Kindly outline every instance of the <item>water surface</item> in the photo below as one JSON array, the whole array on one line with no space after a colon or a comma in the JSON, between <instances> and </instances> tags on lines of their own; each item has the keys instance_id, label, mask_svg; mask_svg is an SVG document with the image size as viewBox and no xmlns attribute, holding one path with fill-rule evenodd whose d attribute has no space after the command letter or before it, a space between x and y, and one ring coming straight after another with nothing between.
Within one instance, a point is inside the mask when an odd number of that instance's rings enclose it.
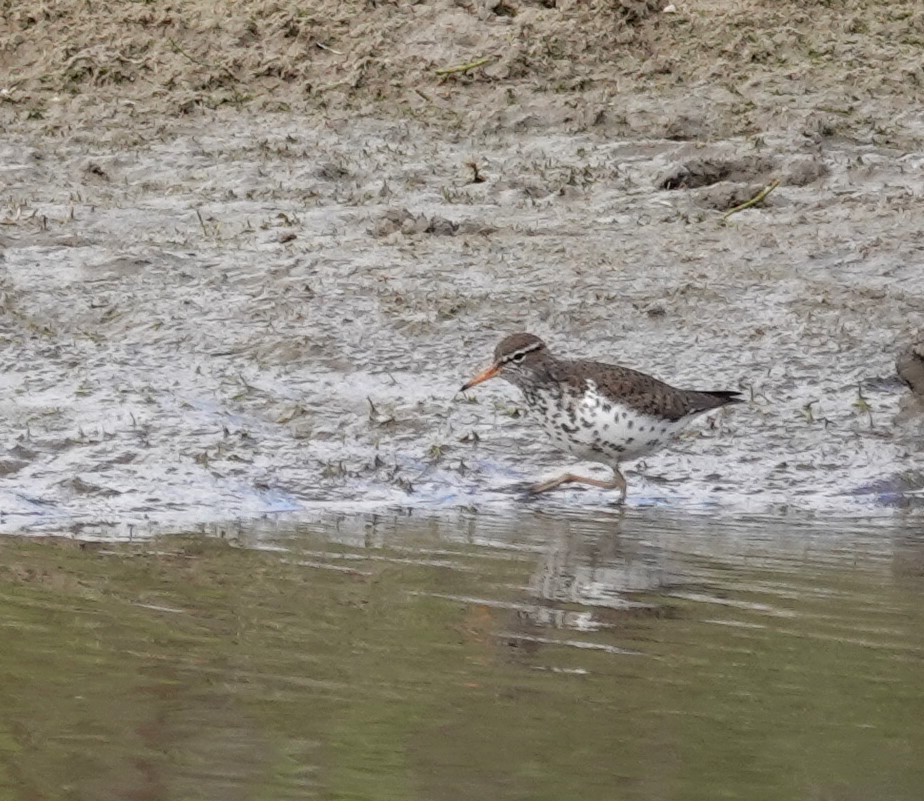
<instances>
[{"instance_id":1,"label":"water surface","mask_svg":"<svg viewBox=\"0 0 924 801\"><path fill-rule=\"evenodd\" d=\"M648 510L551 513L536 507L511 518L485 515L331 517L309 524L216 529L137 543L91 543L13 538L0 541L0 709L0 796L12 799L529 799L921 799L924 743L924 539L912 524L766 519L728 521Z\"/></svg>"}]
</instances>

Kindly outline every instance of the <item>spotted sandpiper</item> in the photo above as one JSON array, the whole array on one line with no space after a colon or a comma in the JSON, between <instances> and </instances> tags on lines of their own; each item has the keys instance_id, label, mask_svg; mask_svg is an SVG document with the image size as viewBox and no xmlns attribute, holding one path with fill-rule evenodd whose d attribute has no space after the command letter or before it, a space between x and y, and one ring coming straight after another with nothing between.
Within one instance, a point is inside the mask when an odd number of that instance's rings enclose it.
<instances>
[{"instance_id":1,"label":"spotted sandpiper","mask_svg":"<svg viewBox=\"0 0 924 801\"><path fill-rule=\"evenodd\" d=\"M582 460L601 462L610 466L615 474L609 481L568 474L533 486L531 492L545 492L570 481L620 491L620 502L626 499L626 481L619 468L620 462L639 458L663 447L698 415L731 403L740 402L739 392L686 390L675 388L649 375L621 366L585 360L557 359L538 336L527 333L517 333L504 338L495 349L493 364L461 387L461 392L497 376L519 387L527 403L559 449L569 451Z\"/></svg>"},{"instance_id":2,"label":"spotted sandpiper","mask_svg":"<svg viewBox=\"0 0 924 801\"><path fill-rule=\"evenodd\" d=\"M896 360L896 369L899 375L912 391L924 397L924 340L909 346L901 352Z\"/></svg>"}]
</instances>

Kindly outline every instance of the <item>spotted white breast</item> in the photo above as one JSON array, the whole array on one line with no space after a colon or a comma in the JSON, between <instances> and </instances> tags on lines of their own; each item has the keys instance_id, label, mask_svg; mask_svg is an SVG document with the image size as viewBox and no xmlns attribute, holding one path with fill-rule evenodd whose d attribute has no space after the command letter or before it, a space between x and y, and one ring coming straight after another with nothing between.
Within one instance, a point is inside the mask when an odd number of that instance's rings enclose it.
<instances>
[{"instance_id":1,"label":"spotted white breast","mask_svg":"<svg viewBox=\"0 0 924 801\"><path fill-rule=\"evenodd\" d=\"M599 393L595 382L588 378L586 391L578 400L556 388L552 390L539 390L526 396L527 401L556 445L583 460L603 462L609 464L638 458L661 448L691 422L689 417L674 421L643 414L630 407L608 399Z\"/></svg>"}]
</instances>

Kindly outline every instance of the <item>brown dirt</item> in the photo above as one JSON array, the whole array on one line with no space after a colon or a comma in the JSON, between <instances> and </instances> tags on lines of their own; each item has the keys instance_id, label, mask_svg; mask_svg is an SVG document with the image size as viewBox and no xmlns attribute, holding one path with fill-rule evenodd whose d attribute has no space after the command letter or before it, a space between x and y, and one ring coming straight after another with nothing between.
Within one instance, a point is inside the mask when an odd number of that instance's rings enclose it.
<instances>
[{"instance_id":1,"label":"brown dirt","mask_svg":"<svg viewBox=\"0 0 924 801\"><path fill-rule=\"evenodd\" d=\"M48 129L66 128L75 115L107 117L146 114L169 117L228 104L255 109L406 115L466 130L556 128L684 139L718 138L788 129L813 137L846 136L901 146L921 140L922 127L912 119L924 100L924 9L918 1L791 2L679 0L673 13L663 13L664 0L532 0L445 0L427 3L322 0L308 4L286 0L227 0L217 3L56 0L26 3L2 0L0 27L1 120L6 126L39 119ZM435 71L483 58L493 59L487 66L441 78Z\"/></svg>"}]
</instances>

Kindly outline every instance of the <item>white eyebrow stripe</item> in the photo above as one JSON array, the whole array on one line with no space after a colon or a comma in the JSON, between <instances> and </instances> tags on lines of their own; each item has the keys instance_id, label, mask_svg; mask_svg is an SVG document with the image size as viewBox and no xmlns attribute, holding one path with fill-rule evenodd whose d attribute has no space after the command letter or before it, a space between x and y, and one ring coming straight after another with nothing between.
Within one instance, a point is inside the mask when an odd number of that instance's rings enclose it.
<instances>
[{"instance_id":1,"label":"white eyebrow stripe","mask_svg":"<svg viewBox=\"0 0 924 801\"><path fill-rule=\"evenodd\" d=\"M524 347L504 357L501 361L505 363L520 355L524 356L528 353L537 350L542 347L542 343L537 342Z\"/></svg>"}]
</instances>

